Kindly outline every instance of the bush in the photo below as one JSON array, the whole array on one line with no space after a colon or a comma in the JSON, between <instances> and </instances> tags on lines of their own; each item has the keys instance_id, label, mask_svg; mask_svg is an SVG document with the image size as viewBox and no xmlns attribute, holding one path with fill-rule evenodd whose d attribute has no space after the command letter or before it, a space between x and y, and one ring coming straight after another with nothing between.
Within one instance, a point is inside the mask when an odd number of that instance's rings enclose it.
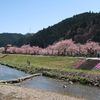
<instances>
[{"instance_id":1,"label":"bush","mask_svg":"<svg viewBox=\"0 0 100 100\"><path fill-rule=\"evenodd\" d=\"M85 84L90 83L92 81L90 79L86 78L80 78L80 83Z\"/></svg>"},{"instance_id":2,"label":"bush","mask_svg":"<svg viewBox=\"0 0 100 100\"><path fill-rule=\"evenodd\" d=\"M52 72L44 71L42 74L42 75L47 76L53 78L59 78L60 79L61 78L61 74L59 73Z\"/></svg>"}]
</instances>

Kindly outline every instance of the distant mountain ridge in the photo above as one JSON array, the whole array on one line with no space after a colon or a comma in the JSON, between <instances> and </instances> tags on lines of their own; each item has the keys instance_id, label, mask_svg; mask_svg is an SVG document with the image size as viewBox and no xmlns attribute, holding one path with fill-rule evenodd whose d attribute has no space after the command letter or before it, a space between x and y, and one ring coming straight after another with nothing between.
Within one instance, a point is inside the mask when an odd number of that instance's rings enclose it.
<instances>
[{"instance_id":1,"label":"distant mountain ridge","mask_svg":"<svg viewBox=\"0 0 100 100\"><path fill-rule=\"evenodd\" d=\"M48 45L52 45L52 44L57 42L58 41L66 39L71 39L77 43L81 43L83 44L87 42L87 41L91 41L91 40L96 42L100 42L100 13L86 12L85 13L77 14L79 15L74 15L74 16L61 21L61 22L58 23L52 26L47 27L49 28L44 28L43 30L39 30L38 32L34 34L30 34L24 35L14 42L13 41L13 45L15 45L19 47L25 44L30 44L32 46L38 46L44 48L48 46Z\"/></svg>"},{"instance_id":2,"label":"distant mountain ridge","mask_svg":"<svg viewBox=\"0 0 100 100\"><path fill-rule=\"evenodd\" d=\"M4 47L8 44L13 44L14 41L16 41L24 36L24 35L17 33L1 33L0 36L0 47Z\"/></svg>"},{"instance_id":3,"label":"distant mountain ridge","mask_svg":"<svg viewBox=\"0 0 100 100\"><path fill-rule=\"evenodd\" d=\"M20 46L24 44L30 44L31 46L35 45L33 46L39 46L43 48L48 47L46 46L51 45L56 42L63 39L68 39L73 38L71 39L77 43L80 42L78 43L83 43L83 45L86 41L91 40L95 41L100 42L100 13L86 12L85 13L79 14L61 21L61 22L58 23L52 26L49 26L49 27L39 31L37 33L32 36L27 38L28 37L25 37L16 42L15 41L15 45Z\"/></svg>"}]
</instances>

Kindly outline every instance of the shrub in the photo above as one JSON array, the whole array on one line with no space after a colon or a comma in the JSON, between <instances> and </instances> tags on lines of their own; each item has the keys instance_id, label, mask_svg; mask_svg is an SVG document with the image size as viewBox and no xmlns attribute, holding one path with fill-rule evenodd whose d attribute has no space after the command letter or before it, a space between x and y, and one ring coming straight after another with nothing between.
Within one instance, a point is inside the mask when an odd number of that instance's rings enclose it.
<instances>
[{"instance_id":1,"label":"shrub","mask_svg":"<svg viewBox=\"0 0 100 100\"><path fill-rule=\"evenodd\" d=\"M92 82L91 81L91 80L87 78L80 78L80 83L84 84Z\"/></svg>"}]
</instances>

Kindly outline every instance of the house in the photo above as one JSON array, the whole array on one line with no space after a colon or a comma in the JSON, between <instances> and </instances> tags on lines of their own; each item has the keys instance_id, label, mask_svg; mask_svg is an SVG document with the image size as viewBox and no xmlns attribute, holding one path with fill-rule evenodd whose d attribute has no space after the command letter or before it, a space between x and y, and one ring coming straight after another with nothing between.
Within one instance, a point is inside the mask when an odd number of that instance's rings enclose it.
<instances>
[{"instance_id":1,"label":"house","mask_svg":"<svg viewBox=\"0 0 100 100\"><path fill-rule=\"evenodd\" d=\"M7 44L7 47L11 47L13 45L11 44Z\"/></svg>"}]
</instances>

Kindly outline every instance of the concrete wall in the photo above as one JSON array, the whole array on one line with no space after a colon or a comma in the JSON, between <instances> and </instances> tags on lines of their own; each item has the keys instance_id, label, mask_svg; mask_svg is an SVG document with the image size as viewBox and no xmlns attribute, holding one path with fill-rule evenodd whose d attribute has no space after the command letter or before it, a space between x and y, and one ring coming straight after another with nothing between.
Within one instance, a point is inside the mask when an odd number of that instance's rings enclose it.
<instances>
[{"instance_id":1,"label":"concrete wall","mask_svg":"<svg viewBox=\"0 0 100 100\"><path fill-rule=\"evenodd\" d=\"M77 69L88 70L92 70L99 62L100 64L100 60L91 59L87 59L84 63L77 68Z\"/></svg>"}]
</instances>

